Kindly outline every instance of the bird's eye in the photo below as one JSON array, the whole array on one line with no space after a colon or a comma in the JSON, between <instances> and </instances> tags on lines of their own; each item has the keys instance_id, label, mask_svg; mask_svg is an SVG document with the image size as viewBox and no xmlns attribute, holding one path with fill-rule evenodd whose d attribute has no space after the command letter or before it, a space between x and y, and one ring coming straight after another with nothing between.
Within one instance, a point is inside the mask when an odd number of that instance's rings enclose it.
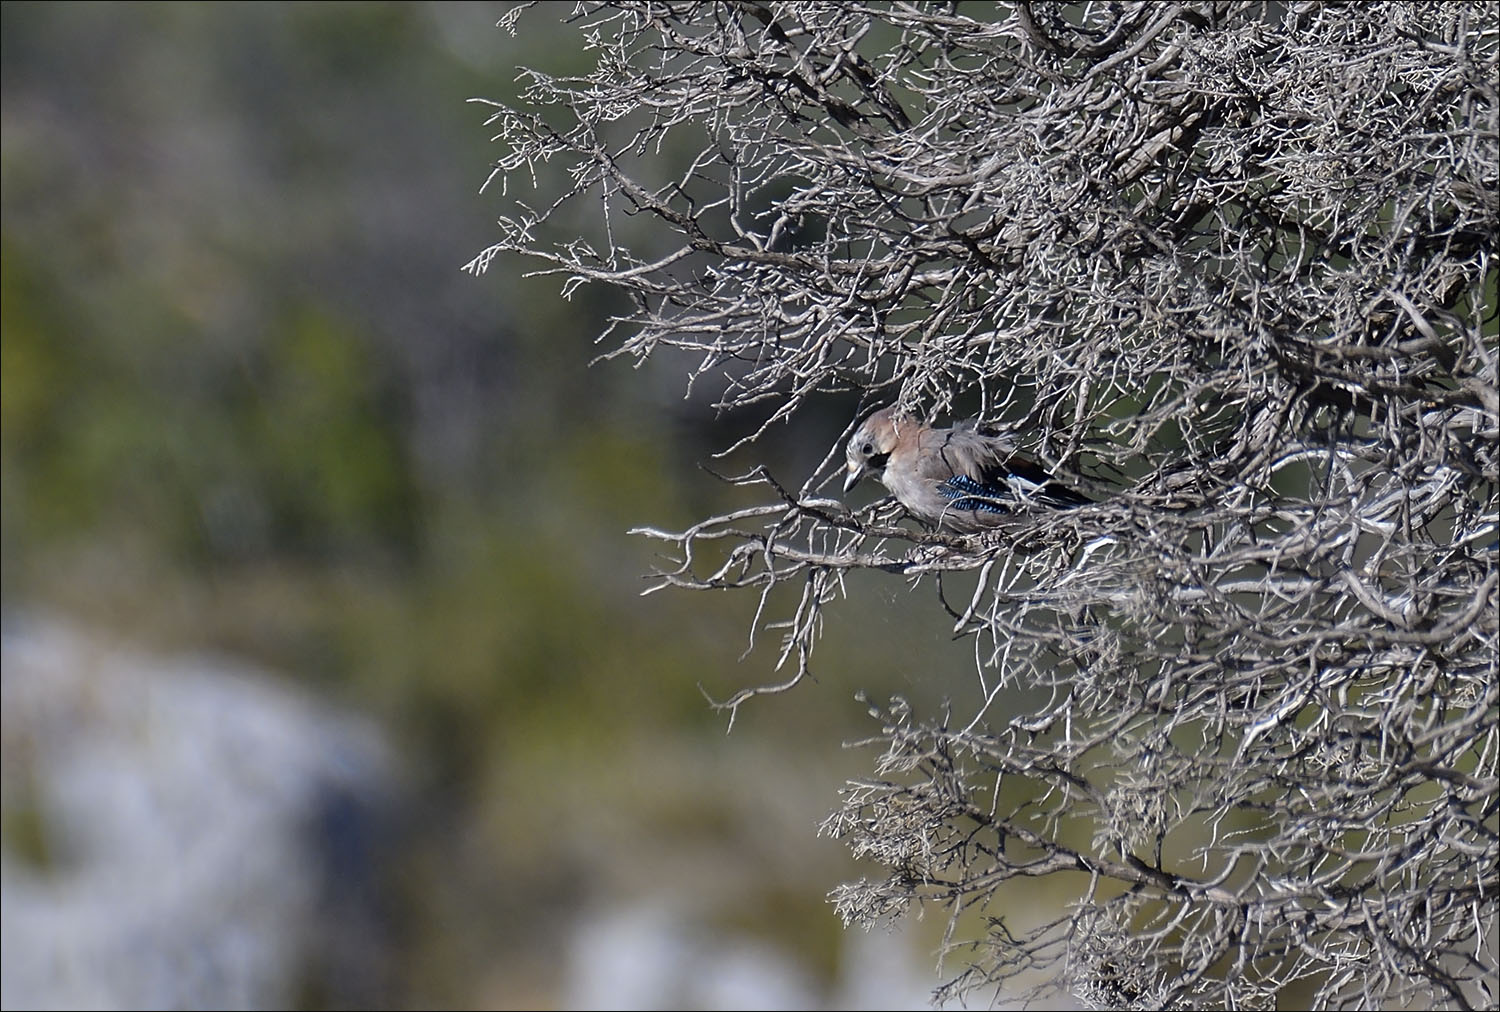
<instances>
[{"instance_id":1,"label":"bird's eye","mask_svg":"<svg viewBox=\"0 0 1500 1012\"><path fill-rule=\"evenodd\" d=\"M862 447L860 452L864 455L869 456L873 454L873 445L867 442Z\"/></svg>"}]
</instances>

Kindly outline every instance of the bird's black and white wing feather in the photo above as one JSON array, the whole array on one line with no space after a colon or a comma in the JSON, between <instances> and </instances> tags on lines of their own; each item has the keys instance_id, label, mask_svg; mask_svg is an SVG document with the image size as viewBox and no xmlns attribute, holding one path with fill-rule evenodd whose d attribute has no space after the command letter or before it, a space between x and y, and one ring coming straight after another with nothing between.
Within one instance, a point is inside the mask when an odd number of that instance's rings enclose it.
<instances>
[{"instance_id":1,"label":"bird's black and white wing feather","mask_svg":"<svg viewBox=\"0 0 1500 1012\"><path fill-rule=\"evenodd\" d=\"M1058 481L1039 464L1021 455L1009 451L1002 436L994 430L977 426L970 420L949 430L941 454L952 473L937 484L937 492L948 500L950 509L1004 514L1024 505L1040 505L1055 508L1068 508L1090 504L1092 500Z\"/></svg>"}]
</instances>

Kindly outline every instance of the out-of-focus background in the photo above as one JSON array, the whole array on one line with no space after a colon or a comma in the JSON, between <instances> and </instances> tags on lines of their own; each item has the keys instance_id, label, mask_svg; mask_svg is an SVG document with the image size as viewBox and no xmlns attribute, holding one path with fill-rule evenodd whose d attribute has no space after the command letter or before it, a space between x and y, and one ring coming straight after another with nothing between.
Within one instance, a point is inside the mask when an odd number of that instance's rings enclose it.
<instances>
[{"instance_id":1,"label":"out-of-focus background","mask_svg":"<svg viewBox=\"0 0 1500 1012\"><path fill-rule=\"evenodd\" d=\"M684 399L682 362L589 364L614 295L591 287L564 301L558 279L522 279L526 265L501 260L477 280L458 269L489 242L502 194L478 192L493 158L477 97L510 98L519 63L567 73L589 59L561 4L528 15L517 39L496 28L500 5L76 5L3 5L3 733L3 1003L7 1008L378 1007L920 1007L934 982L940 914L888 935L842 929L825 894L863 871L816 828L847 778L869 775L875 756L842 745L875 729L855 691L932 705L973 696L971 646L952 642L935 596L892 577L861 576L816 658L818 681L744 707L732 733L704 699L774 679L775 632L746 653L754 596L665 593L641 597L656 549L630 526L681 527L744 496L699 468L766 464L793 485L804 480L856 407L838 400L723 463L710 456L760 420L715 417L705 399Z\"/></svg>"}]
</instances>

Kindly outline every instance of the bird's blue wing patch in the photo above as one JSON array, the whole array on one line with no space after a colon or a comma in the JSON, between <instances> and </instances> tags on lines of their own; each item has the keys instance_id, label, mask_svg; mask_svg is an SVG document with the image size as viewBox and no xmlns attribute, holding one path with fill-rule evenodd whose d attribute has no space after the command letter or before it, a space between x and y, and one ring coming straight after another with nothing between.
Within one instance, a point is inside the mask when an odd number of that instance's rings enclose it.
<instances>
[{"instance_id":1,"label":"bird's blue wing patch","mask_svg":"<svg viewBox=\"0 0 1500 1012\"><path fill-rule=\"evenodd\" d=\"M950 508L959 510L1001 513L1009 512L1002 500L1014 499L1012 493L1005 487L982 483L964 474L955 474L939 484L936 489L942 496L950 501Z\"/></svg>"},{"instance_id":2,"label":"bird's blue wing patch","mask_svg":"<svg viewBox=\"0 0 1500 1012\"><path fill-rule=\"evenodd\" d=\"M980 481L963 474L956 474L938 484L936 491L950 501L950 509L1005 514L1022 505L1041 505L1056 508L1067 508L1089 504L1093 500L1057 482L1049 480L1045 472L1028 464L1027 469L1040 476L1040 482L1019 470L996 473L997 480Z\"/></svg>"}]
</instances>

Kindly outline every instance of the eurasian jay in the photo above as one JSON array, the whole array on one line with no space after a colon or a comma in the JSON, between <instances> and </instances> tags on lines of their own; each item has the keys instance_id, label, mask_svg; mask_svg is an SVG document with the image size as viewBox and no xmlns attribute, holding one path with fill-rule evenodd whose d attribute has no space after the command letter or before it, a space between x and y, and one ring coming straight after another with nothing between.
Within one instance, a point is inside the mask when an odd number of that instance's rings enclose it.
<instances>
[{"instance_id":1,"label":"eurasian jay","mask_svg":"<svg viewBox=\"0 0 1500 1012\"><path fill-rule=\"evenodd\" d=\"M997 434L968 421L943 430L926 426L893 406L874 412L857 428L846 449L847 475L843 490L848 493L866 474L874 474L908 511L925 521L961 532L972 532L998 524L1005 516L1026 505L1068 508L1091 503L1090 499L1059 483L1040 465L1014 453Z\"/></svg>"}]
</instances>

